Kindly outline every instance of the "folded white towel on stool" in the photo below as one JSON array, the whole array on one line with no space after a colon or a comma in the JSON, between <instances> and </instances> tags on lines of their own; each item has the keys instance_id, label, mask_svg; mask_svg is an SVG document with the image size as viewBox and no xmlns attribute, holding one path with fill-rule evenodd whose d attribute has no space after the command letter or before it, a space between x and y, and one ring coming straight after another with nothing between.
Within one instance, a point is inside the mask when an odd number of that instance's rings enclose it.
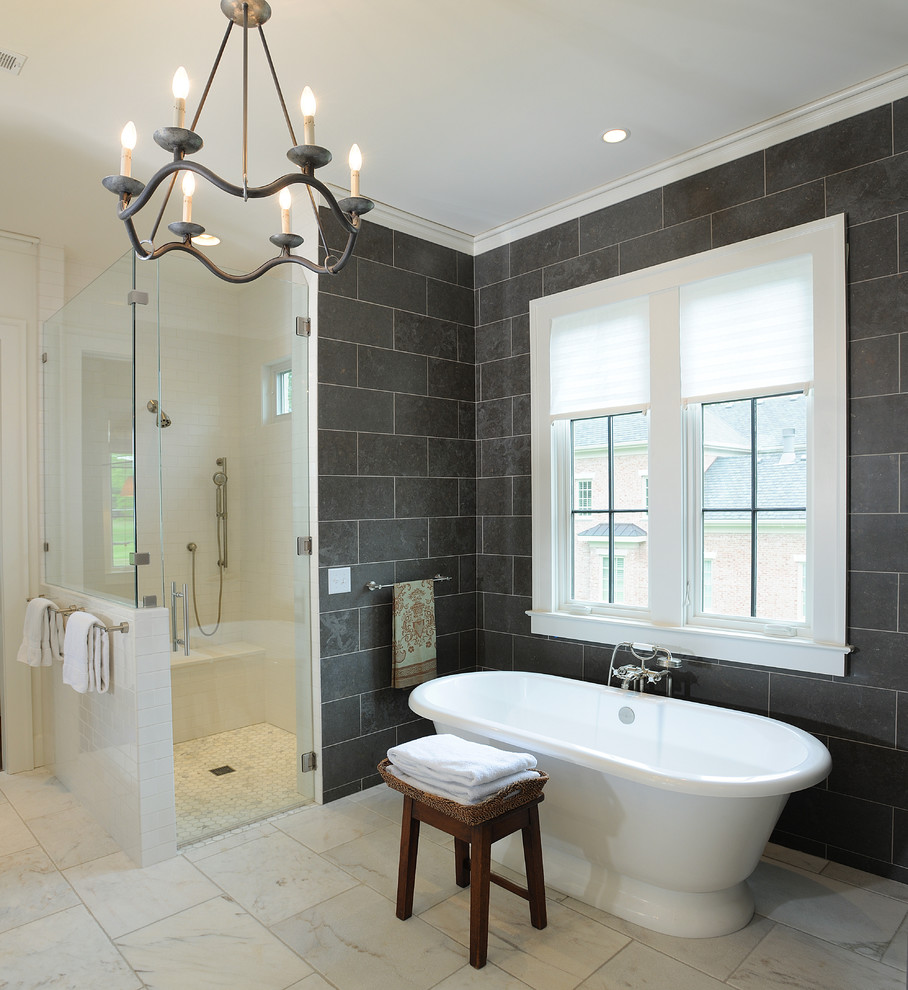
<instances>
[{"instance_id":1,"label":"folded white towel on stool","mask_svg":"<svg viewBox=\"0 0 908 990\"><path fill-rule=\"evenodd\" d=\"M62 660L63 628L62 616L51 601L45 598L37 597L30 600L26 607L23 630L23 640L17 654L17 660L32 666L51 666L54 659Z\"/></svg>"},{"instance_id":2,"label":"folded white towel on stool","mask_svg":"<svg viewBox=\"0 0 908 990\"><path fill-rule=\"evenodd\" d=\"M79 693L85 693L89 691L106 692L109 686L109 651L108 634L103 624L93 614L77 611L70 616L66 625L64 641L63 681Z\"/></svg>"},{"instance_id":3,"label":"folded white towel on stool","mask_svg":"<svg viewBox=\"0 0 908 990\"><path fill-rule=\"evenodd\" d=\"M512 752L462 739L451 734L441 734L422 738L388 749L388 758L396 767L423 780L433 780L454 788L476 787L535 767L537 760L532 754Z\"/></svg>"},{"instance_id":4,"label":"folded white towel on stool","mask_svg":"<svg viewBox=\"0 0 908 990\"><path fill-rule=\"evenodd\" d=\"M538 778L539 774L534 769L524 770L474 787L457 787L435 779L419 777L413 774L408 774L392 763L387 767L387 771L409 786L466 805L475 805L487 800L512 783Z\"/></svg>"}]
</instances>

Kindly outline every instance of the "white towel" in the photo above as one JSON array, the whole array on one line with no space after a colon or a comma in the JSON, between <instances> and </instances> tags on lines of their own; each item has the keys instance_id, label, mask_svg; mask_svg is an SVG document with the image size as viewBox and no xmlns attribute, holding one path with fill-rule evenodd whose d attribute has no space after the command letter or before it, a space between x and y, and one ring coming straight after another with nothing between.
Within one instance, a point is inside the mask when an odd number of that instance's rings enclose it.
<instances>
[{"instance_id":1,"label":"white towel","mask_svg":"<svg viewBox=\"0 0 908 990\"><path fill-rule=\"evenodd\" d=\"M386 769L404 783L420 790L467 805L478 804L492 797L510 784L525 780L538 778L538 773L532 769L519 772L473 787L455 787L435 779L425 779L412 774L408 774L392 763Z\"/></svg>"},{"instance_id":2,"label":"white towel","mask_svg":"<svg viewBox=\"0 0 908 990\"><path fill-rule=\"evenodd\" d=\"M107 692L109 685L109 652L108 635L102 623L92 614L85 612L73 612L66 625L64 643L63 681L80 694L90 691Z\"/></svg>"},{"instance_id":3,"label":"white towel","mask_svg":"<svg viewBox=\"0 0 908 990\"><path fill-rule=\"evenodd\" d=\"M530 754L505 751L489 746L465 740L451 734L441 734L422 738L388 749L388 759L407 774L435 780L450 787L474 787L535 767L537 760Z\"/></svg>"},{"instance_id":4,"label":"white towel","mask_svg":"<svg viewBox=\"0 0 908 990\"><path fill-rule=\"evenodd\" d=\"M32 666L51 666L54 659L62 660L63 624L62 616L51 601L45 598L37 597L28 602L26 607L23 630L23 640L17 654L17 660Z\"/></svg>"}]
</instances>

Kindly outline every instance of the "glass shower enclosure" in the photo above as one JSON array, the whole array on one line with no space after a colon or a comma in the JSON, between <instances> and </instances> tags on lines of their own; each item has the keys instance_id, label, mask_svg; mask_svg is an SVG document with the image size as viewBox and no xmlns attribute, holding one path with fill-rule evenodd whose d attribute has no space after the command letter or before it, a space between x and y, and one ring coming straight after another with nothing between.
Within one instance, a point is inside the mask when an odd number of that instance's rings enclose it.
<instances>
[{"instance_id":1,"label":"glass shower enclosure","mask_svg":"<svg viewBox=\"0 0 908 990\"><path fill-rule=\"evenodd\" d=\"M171 612L171 686L177 839L183 845L312 800L314 775L301 768L313 746L310 644L309 557L299 553L298 537L309 535L308 339L296 332L309 307L306 281L269 276L242 286L222 282L191 260L171 254L157 262L139 262L128 253L45 324L44 429L45 574L48 584L139 607L166 606Z\"/></svg>"}]
</instances>

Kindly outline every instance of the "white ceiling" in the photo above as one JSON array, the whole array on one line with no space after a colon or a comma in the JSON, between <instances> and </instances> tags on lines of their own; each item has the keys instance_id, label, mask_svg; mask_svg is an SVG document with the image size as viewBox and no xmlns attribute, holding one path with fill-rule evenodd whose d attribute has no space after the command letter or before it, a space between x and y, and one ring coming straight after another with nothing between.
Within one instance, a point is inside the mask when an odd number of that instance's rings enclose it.
<instances>
[{"instance_id":1,"label":"white ceiling","mask_svg":"<svg viewBox=\"0 0 908 990\"><path fill-rule=\"evenodd\" d=\"M470 236L479 235L843 90L902 67L908 59L908 4L903 0L479 0L448 3L406 0L271 0L273 15L264 29L300 142L299 92L308 83L317 96L316 140L333 151L335 160L318 175L330 184L348 186L347 151L354 140L363 149L362 193L381 203ZM19 77L0 72L1 165L0 228L41 237L82 260L109 263L127 247L112 195L100 186L101 176L119 171L119 132L129 118L140 130L132 174L147 179L168 157L150 139L154 128L172 123L171 76L184 63L193 82L188 104L191 117L227 24L216 0L90 0L35 0L9 5L0 20L0 45L29 57ZM197 130L206 142L201 159L230 180L239 182L241 32L236 28ZM283 156L290 142L256 37L251 37L250 185L263 184L292 168ZM630 129L631 139L620 145L605 145L599 136L613 125ZM201 219L207 199L197 196L194 219Z\"/></svg>"}]
</instances>

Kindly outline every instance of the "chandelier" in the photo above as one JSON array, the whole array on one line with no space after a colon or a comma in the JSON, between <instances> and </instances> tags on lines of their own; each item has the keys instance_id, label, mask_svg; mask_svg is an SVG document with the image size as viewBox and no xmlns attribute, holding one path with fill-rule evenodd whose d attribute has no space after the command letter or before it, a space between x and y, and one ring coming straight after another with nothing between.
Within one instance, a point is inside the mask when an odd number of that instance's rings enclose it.
<instances>
[{"instance_id":1,"label":"chandelier","mask_svg":"<svg viewBox=\"0 0 908 990\"><path fill-rule=\"evenodd\" d=\"M174 124L154 131L154 142L173 155L173 160L160 168L146 184L131 176L131 155L136 142L136 129L130 120L121 136L120 174L104 177L103 186L118 195L118 218L122 220L137 257L152 261L173 250L189 253L220 278L233 283L251 282L281 263L298 264L318 274L335 274L343 269L351 257L361 225L360 217L375 207L373 202L359 195L359 179L362 157L357 144L352 146L349 159L351 171L351 196L338 201L314 173L332 160L331 152L314 143L315 98L307 85L300 100L303 117L303 144L297 142L262 26L271 17L271 8L265 0L220 0L221 11L230 20L190 127L185 127L185 103L188 92L188 78L182 66L174 76ZM245 201L279 195L281 231L269 237L279 253L246 274L236 275L220 269L200 248L206 228L192 220L192 199L197 175L222 191ZM201 150L204 142L195 129L234 25L242 26L243 42L242 122L242 185L230 183L199 162L185 158ZM248 114L248 40L251 27L257 29L292 143L286 157L299 168L261 186L249 186L247 174ZM290 231L290 186L306 186L325 258L321 265L291 251L303 244L303 237ZM182 219L167 225L174 239L155 247L154 240L179 173L184 173ZM148 239L139 239L133 219L147 205L158 188L169 179L169 187ZM330 252L314 193L320 193L346 237L345 247L338 256Z\"/></svg>"}]
</instances>

